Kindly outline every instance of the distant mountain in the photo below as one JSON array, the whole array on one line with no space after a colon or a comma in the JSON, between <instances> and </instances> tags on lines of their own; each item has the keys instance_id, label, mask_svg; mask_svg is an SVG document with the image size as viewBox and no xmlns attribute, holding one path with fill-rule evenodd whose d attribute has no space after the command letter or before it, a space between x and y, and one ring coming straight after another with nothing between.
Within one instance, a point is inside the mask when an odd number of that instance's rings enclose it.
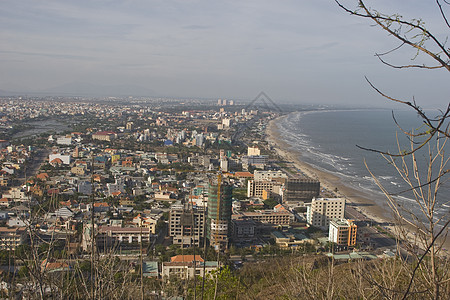
<instances>
[{"instance_id":1,"label":"distant mountain","mask_svg":"<svg viewBox=\"0 0 450 300\"><path fill-rule=\"evenodd\" d=\"M9 91L4 90L0 89L0 96L14 96L19 94L17 92Z\"/></svg>"},{"instance_id":2,"label":"distant mountain","mask_svg":"<svg viewBox=\"0 0 450 300\"><path fill-rule=\"evenodd\" d=\"M30 95L41 96L81 96L100 97L115 96L119 97L134 96L155 96L156 94L154 90L140 86L134 85L99 85L90 83L76 82L66 84L46 89L34 91L27 90L19 91L14 91L0 90L0 96Z\"/></svg>"},{"instance_id":3,"label":"distant mountain","mask_svg":"<svg viewBox=\"0 0 450 300\"><path fill-rule=\"evenodd\" d=\"M154 90L140 86L134 85L99 85L90 83L80 82L74 82L43 90L38 93L42 94L61 95L86 96L151 96L155 95Z\"/></svg>"}]
</instances>

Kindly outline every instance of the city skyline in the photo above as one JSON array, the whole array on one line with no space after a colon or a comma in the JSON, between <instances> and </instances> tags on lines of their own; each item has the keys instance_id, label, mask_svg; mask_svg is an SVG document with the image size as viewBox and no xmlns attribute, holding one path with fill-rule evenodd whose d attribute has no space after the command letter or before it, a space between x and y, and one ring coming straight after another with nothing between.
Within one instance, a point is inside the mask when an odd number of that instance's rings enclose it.
<instances>
[{"instance_id":1,"label":"city skyline","mask_svg":"<svg viewBox=\"0 0 450 300\"><path fill-rule=\"evenodd\" d=\"M368 106L387 106L387 101L377 94L365 81L365 75L378 87L390 95L410 101L414 98L423 107L441 107L448 103L448 90L443 71L415 70L394 70L383 64L373 54L386 52L400 44L367 20L349 16L332 1L321 0L310 3L291 1L273 3L269 1L248 1L244 3L209 1L80 1L67 3L58 1L13 1L5 3L0 10L0 37L3 46L0 51L2 66L0 91L14 92L75 94L81 90L87 94L156 96L243 99L252 99L261 91L265 91L274 101L315 104L338 104ZM414 0L407 7L400 1L380 1L368 3L378 10L388 14L401 13L406 19L423 18L428 29L444 41L446 34L445 25L433 0L422 1ZM414 51L406 51L392 56L391 61L395 63L409 63ZM355 1L344 1L351 8L356 5Z\"/></svg>"}]
</instances>

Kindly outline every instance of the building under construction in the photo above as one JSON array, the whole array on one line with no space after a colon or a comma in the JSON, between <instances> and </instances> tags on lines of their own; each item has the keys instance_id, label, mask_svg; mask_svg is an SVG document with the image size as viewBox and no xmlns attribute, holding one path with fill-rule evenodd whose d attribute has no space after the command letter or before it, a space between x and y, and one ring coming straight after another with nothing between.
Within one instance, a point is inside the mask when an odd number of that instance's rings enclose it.
<instances>
[{"instance_id":1,"label":"building under construction","mask_svg":"<svg viewBox=\"0 0 450 300\"><path fill-rule=\"evenodd\" d=\"M318 197L320 192L320 183L318 180L306 178L290 178L286 180L284 193L283 196L283 203L288 204L309 203L311 202L313 198Z\"/></svg>"},{"instance_id":2,"label":"building under construction","mask_svg":"<svg viewBox=\"0 0 450 300\"><path fill-rule=\"evenodd\" d=\"M214 179L210 182L208 192L208 204L207 227L207 236L211 245L217 250L224 250L228 248L229 231L232 211L232 185L226 181L222 182L220 174L215 183Z\"/></svg>"},{"instance_id":3,"label":"building under construction","mask_svg":"<svg viewBox=\"0 0 450 300\"><path fill-rule=\"evenodd\" d=\"M178 207L175 206L171 208L169 219L169 234L173 240L173 244L178 244L184 247L201 246L203 241L204 236L205 214L204 208L195 206L193 207L185 204Z\"/></svg>"}]
</instances>

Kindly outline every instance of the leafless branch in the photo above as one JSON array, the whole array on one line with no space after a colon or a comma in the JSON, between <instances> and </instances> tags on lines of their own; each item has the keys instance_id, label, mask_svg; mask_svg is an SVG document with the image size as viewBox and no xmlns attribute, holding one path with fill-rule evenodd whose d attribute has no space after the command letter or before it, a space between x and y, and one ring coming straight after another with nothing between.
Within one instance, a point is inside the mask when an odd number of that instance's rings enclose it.
<instances>
[{"instance_id":1,"label":"leafless branch","mask_svg":"<svg viewBox=\"0 0 450 300\"><path fill-rule=\"evenodd\" d=\"M394 193L390 193L391 196L398 196L400 195L414 190L417 189L425 187L434 183L447 174L450 173L450 169L446 169L448 170L445 170L441 173L435 178L427 182L420 185L417 185L407 189L403 190L399 192Z\"/></svg>"},{"instance_id":2,"label":"leafless branch","mask_svg":"<svg viewBox=\"0 0 450 300\"><path fill-rule=\"evenodd\" d=\"M417 271L422 262L425 258L430 250L434 245L436 241L448 226L450 223L450 218L443 226L440 231L436 234L417 263L417 264L413 271L412 276L409 282L407 289L406 289L402 299L406 299L407 298Z\"/></svg>"},{"instance_id":3,"label":"leafless branch","mask_svg":"<svg viewBox=\"0 0 450 300\"><path fill-rule=\"evenodd\" d=\"M364 18L368 18L374 21L379 26L397 39L421 52L425 53L439 63L443 67L450 71L450 52L445 47L434 35L421 25L421 22L406 21L396 17L384 16L378 13L374 13L369 9L366 6L362 0L358 1L359 7L365 13L359 13L361 12L351 10L343 5L337 0L335 0L338 6L350 14ZM419 35L427 39L431 39L441 52L446 58L446 60L442 59L440 55L429 50L420 42L416 43L401 34L401 30L393 30L389 25L394 24L403 25L409 28L408 32L416 28L420 33Z\"/></svg>"},{"instance_id":4,"label":"leafless branch","mask_svg":"<svg viewBox=\"0 0 450 300\"><path fill-rule=\"evenodd\" d=\"M375 54L376 57L384 64L390 67L397 69L415 68L430 69L440 69L444 67L445 66L440 65L434 66L428 66L424 64L420 65L394 65L388 62L382 58L380 54Z\"/></svg>"},{"instance_id":5,"label":"leafless branch","mask_svg":"<svg viewBox=\"0 0 450 300\"><path fill-rule=\"evenodd\" d=\"M450 29L450 25L447 19L445 12L444 12L441 4L439 0L436 0L436 2L439 8L441 15L445 22L448 28L449 27ZM450 3L445 0L442 1L448 5L450 5Z\"/></svg>"}]
</instances>

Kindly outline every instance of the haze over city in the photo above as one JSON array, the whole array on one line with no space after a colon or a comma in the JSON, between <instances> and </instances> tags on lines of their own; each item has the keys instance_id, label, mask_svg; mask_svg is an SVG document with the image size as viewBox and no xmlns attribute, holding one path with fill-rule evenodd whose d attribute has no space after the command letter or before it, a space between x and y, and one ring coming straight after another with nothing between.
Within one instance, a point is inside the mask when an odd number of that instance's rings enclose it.
<instances>
[{"instance_id":1,"label":"haze over city","mask_svg":"<svg viewBox=\"0 0 450 300\"><path fill-rule=\"evenodd\" d=\"M378 28L372 27L370 21L347 15L333 0L313 1L102 1L5 1L0 9L1 70L0 75L0 94L21 93L98 95L111 96L120 95L252 99L262 90L278 102L345 104L367 106L386 106L387 102L374 92L364 80L365 75L376 85L393 96L417 101L427 107L440 107L448 103L449 88L442 71L416 70L394 70L381 63L373 54L386 52L400 44ZM444 26L433 0L409 1L406 7L402 0L367 3L387 14L401 12L406 19L423 18L426 27L439 36L443 35ZM389 57L389 61L396 64L409 64L416 53L407 51ZM344 1L352 9L357 4L353 1ZM414 62L423 63L421 55Z\"/></svg>"}]
</instances>

